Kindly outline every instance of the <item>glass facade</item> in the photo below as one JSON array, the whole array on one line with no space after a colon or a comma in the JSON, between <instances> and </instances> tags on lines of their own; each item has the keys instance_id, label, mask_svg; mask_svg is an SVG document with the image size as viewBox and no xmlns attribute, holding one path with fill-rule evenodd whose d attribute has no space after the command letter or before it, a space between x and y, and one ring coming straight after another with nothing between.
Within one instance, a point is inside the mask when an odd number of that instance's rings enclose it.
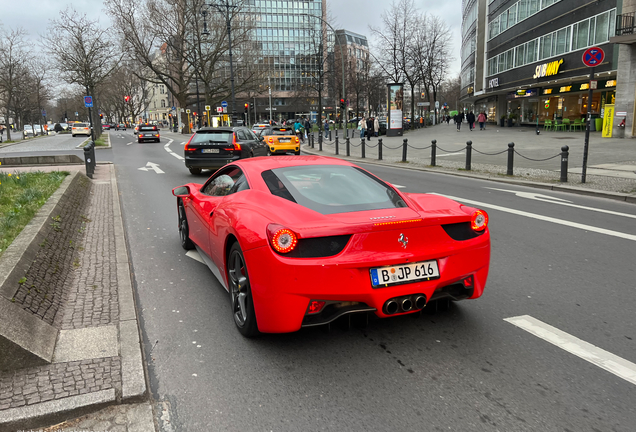
<instances>
[{"instance_id":1,"label":"glass facade","mask_svg":"<svg viewBox=\"0 0 636 432\"><path fill-rule=\"evenodd\" d=\"M276 92L296 91L311 84L313 77L312 70L317 70L319 62L317 58L322 30L322 22L311 15L323 18L323 0L305 0L301 1L281 0L246 0L249 7L255 11L256 26L255 35L260 52L259 63L266 65L271 71L271 82L272 90Z\"/></svg>"}]
</instances>

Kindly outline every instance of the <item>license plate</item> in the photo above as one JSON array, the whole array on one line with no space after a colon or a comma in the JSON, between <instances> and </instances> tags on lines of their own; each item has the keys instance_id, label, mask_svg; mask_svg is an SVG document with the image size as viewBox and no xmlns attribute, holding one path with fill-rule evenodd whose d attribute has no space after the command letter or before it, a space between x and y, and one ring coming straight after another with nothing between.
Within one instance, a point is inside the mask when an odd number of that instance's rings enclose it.
<instances>
[{"instance_id":1,"label":"license plate","mask_svg":"<svg viewBox=\"0 0 636 432\"><path fill-rule=\"evenodd\" d=\"M288 143L292 140L289 138L280 138L278 139L279 143Z\"/></svg>"},{"instance_id":2,"label":"license plate","mask_svg":"<svg viewBox=\"0 0 636 432\"><path fill-rule=\"evenodd\" d=\"M202 149L202 153L219 153L219 149Z\"/></svg>"},{"instance_id":3,"label":"license plate","mask_svg":"<svg viewBox=\"0 0 636 432\"><path fill-rule=\"evenodd\" d=\"M414 282L419 281L425 281L439 278L438 262L435 260L421 262L401 265L380 267L370 269L372 287L388 286Z\"/></svg>"}]
</instances>

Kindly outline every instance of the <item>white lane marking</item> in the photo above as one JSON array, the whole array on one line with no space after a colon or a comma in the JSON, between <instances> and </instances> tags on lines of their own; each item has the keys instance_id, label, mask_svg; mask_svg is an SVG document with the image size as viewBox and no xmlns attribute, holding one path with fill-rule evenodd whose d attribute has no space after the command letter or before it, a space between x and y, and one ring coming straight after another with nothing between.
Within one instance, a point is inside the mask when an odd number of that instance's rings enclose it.
<instances>
[{"instance_id":1,"label":"white lane marking","mask_svg":"<svg viewBox=\"0 0 636 432\"><path fill-rule=\"evenodd\" d=\"M562 205L570 207L593 211L609 214L636 219L636 215L622 213L603 209L573 204L572 201L565 200L558 198L545 195L528 192L524 192L495 188L491 188L487 187L486 189L490 189L500 191L513 193L517 196L540 201Z\"/></svg>"},{"instance_id":2,"label":"white lane marking","mask_svg":"<svg viewBox=\"0 0 636 432\"><path fill-rule=\"evenodd\" d=\"M405 188L406 186L394 184L392 185L396 188Z\"/></svg>"},{"instance_id":3,"label":"white lane marking","mask_svg":"<svg viewBox=\"0 0 636 432\"><path fill-rule=\"evenodd\" d=\"M545 216L508 208L492 204L485 203L447 195L435 193L430 193L433 195L443 196L462 203L473 204L480 207L493 209L509 213L536 219L566 226L616 237L629 240L636 241L636 235L629 234L592 226Z\"/></svg>"},{"instance_id":4,"label":"white lane marking","mask_svg":"<svg viewBox=\"0 0 636 432\"><path fill-rule=\"evenodd\" d=\"M573 336L528 315L525 315L503 319L506 321L548 342L585 360L633 384L636 384L636 364L624 359Z\"/></svg>"},{"instance_id":5,"label":"white lane marking","mask_svg":"<svg viewBox=\"0 0 636 432\"><path fill-rule=\"evenodd\" d=\"M193 250L187 251L185 255L201 263L205 264L204 260L202 258L198 252L199 251Z\"/></svg>"},{"instance_id":6,"label":"white lane marking","mask_svg":"<svg viewBox=\"0 0 636 432\"><path fill-rule=\"evenodd\" d=\"M158 174L162 174L165 173L164 171L160 169L158 164L150 162L147 162L146 166L138 168L138 170L146 171L154 171Z\"/></svg>"},{"instance_id":7,"label":"white lane marking","mask_svg":"<svg viewBox=\"0 0 636 432\"><path fill-rule=\"evenodd\" d=\"M133 144L133 142L130 142L126 144L128 146Z\"/></svg>"},{"instance_id":8,"label":"white lane marking","mask_svg":"<svg viewBox=\"0 0 636 432\"><path fill-rule=\"evenodd\" d=\"M186 143L186 141L182 142L181 141L180 145L185 145Z\"/></svg>"},{"instance_id":9,"label":"white lane marking","mask_svg":"<svg viewBox=\"0 0 636 432\"><path fill-rule=\"evenodd\" d=\"M174 157L180 160L184 160L185 159L181 156L175 153L169 148L170 144L174 141L173 139L169 139L169 141L164 145L164 149L170 154Z\"/></svg>"}]
</instances>

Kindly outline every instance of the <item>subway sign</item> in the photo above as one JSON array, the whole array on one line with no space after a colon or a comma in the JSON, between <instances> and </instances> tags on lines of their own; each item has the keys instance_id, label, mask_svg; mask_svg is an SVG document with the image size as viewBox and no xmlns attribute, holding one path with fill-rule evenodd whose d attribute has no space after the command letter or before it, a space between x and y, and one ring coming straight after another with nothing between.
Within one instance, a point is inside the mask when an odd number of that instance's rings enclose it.
<instances>
[{"instance_id":1,"label":"subway sign","mask_svg":"<svg viewBox=\"0 0 636 432\"><path fill-rule=\"evenodd\" d=\"M544 77L556 75L558 72L560 67L563 63L563 58L555 61L549 62L535 67L535 74L533 75L533 79L543 78Z\"/></svg>"}]
</instances>

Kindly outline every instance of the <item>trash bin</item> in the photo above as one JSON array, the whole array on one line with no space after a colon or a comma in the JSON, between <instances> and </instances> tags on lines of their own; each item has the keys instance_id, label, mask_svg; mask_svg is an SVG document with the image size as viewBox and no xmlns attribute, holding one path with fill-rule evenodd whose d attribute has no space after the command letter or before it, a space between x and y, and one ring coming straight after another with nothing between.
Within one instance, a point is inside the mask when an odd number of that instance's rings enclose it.
<instances>
[{"instance_id":1,"label":"trash bin","mask_svg":"<svg viewBox=\"0 0 636 432\"><path fill-rule=\"evenodd\" d=\"M603 123L603 119L601 118L595 118L593 124L595 124L595 129L592 130L598 131L602 131Z\"/></svg>"}]
</instances>

